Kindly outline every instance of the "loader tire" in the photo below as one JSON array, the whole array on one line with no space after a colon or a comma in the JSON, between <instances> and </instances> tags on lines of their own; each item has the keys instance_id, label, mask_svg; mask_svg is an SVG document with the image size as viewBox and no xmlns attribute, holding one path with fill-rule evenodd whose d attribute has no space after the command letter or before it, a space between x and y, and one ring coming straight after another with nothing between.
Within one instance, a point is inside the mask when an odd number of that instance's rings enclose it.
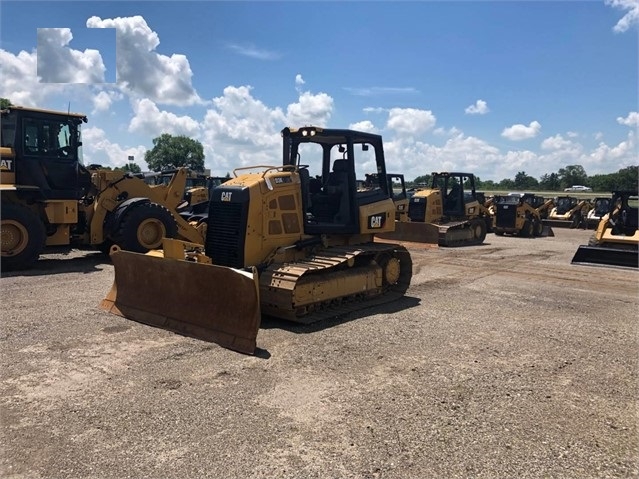
<instances>
[{"instance_id":1,"label":"loader tire","mask_svg":"<svg viewBox=\"0 0 639 479\"><path fill-rule=\"evenodd\" d=\"M542 236L543 232L543 224L541 220L534 219L533 222L533 235L537 237L538 237Z\"/></svg>"},{"instance_id":2,"label":"loader tire","mask_svg":"<svg viewBox=\"0 0 639 479\"><path fill-rule=\"evenodd\" d=\"M136 205L127 211L114 238L114 243L124 250L141 253L145 253L152 249L157 249L162 247L162 241L163 237L174 238L177 236L178 227L176 221L169 210L160 204L149 202Z\"/></svg>"},{"instance_id":3,"label":"loader tire","mask_svg":"<svg viewBox=\"0 0 639 479\"><path fill-rule=\"evenodd\" d=\"M530 220L525 220L521 230L519 232L521 237L532 237L533 235L534 230L533 229L533 225Z\"/></svg>"},{"instance_id":4,"label":"loader tire","mask_svg":"<svg viewBox=\"0 0 639 479\"><path fill-rule=\"evenodd\" d=\"M26 269L34 265L44 248L46 240L46 234L44 224L31 210L19 204L8 203L1 206L1 271L9 271Z\"/></svg>"}]
</instances>

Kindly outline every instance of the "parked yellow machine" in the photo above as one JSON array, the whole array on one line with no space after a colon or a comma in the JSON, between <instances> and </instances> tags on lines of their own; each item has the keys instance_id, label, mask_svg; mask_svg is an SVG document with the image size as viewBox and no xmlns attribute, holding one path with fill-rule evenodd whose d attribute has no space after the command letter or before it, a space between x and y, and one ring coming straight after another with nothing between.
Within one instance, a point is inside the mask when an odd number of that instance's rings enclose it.
<instances>
[{"instance_id":1,"label":"parked yellow machine","mask_svg":"<svg viewBox=\"0 0 639 479\"><path fill-rule=\"evenodd\" d=\"M375 161L379 177L387 177L381 136L363 132L309 126L297 129L283 129L283 166L264 166L236 169L232 179L214 189L209 207L207 236L205 246L172 240L166 240L163 251L141 254L114 249L111 256L115 269L115 281L112 289L102 303L102 308L131 319L219 343L223 346L246 353L254 353L261 313L297 322L312 322L401 297L408 288L412 274L411 254L399 244L374 242L375 234L394 229L395 208L385 180L368 189L359 189L355 174L355 161ZM309 170L318 166L320 171L312 176Z\"/></svg>"},{"instance_id":2,"label":"parked yellow machine","mask_svg":"<svg viewBox=\"0 0 639 479\"><path fill-rule=\"evenodd\" d=\"M81 124L87 121L86 115L13 106L2 111L2 130L0 154L1 225L2 247L1 265L3 271L24 269L32 266L47 246L90 246L107 251L113 243L130 250L144 252L161 246L163 237L179 237L196 242L203 242L204 228L198 230L179 216L176 210L183 200L186 170L178 171L167 185L150 186L139 176L125 172L107 170L92 166L85 168L81 162Z\"/></svg>"},{"instance_id":3,"label":"parked yellow machine","mask_svg":"<svg viewBox=\"0 0 639 479\"><path fill-rule=\"evenodd\" d=\"M610 204L612 200L612 196L597 197L592 200L592 209L587 213L587 217L586 219L588 227L597 228L601 220L610 210Z\"/></svg>"},{"instance_id":4,"label":"parked yellow machine","mask_svg":"<svg viewBox=\"0 0 639 479\"><path fill-rule=\"evenodd\" d=\"M403 174L392 174L388 173L387 178L388 186L391 197L395 205L395 226L394 231L380 232L377 237L384 240L390 240L402 242L410 242L427 244L437 246L439 241L439 231L437 227L428 223L420 222L412 222L409 216L409 211L410 199L406 189L405 182ZM366 174L366 180L363 184L364 189L377 184L379 177L377 174Z\"/></svg>"},{"instance_id":5,"label":"parked yellow machine","mask_svg":"<svg viewBox=\"0 0 639 479\"><path fill-rule=\"evenodd\" d=\"M580 245L571 262L577 264L604 265L639 269L639 197L637 191L614 191L609 204L609 211L602 218L588 245Z\"/></svg>"},{"instance_id":6,"label":"parked yellow machine","mask_svg":"<svg viewBox=\"0 0 639 479\"><path fill-rule=\"evenodd\" d=\"M548 210L553 204L553 199L546 200L542 197L528 193L524 194L496 195L494 199L495 209L493 232L498 235L510 234L524 237L547 236L553 236L551 227L543 224L543 212Z\"/></svg>"},{"instance_id":7,"label":"parked yellow machine","mask_svg":"<svg viewBox=\"0 0 639 479\"><path fill-rule=\"evenodd\" d=\"M554 204L548 216L543 223L552 226L575 228L581 226L585 227L585 219L592 206L588 200L569 196L559 196L554 199Z\"/></svg>"},{"instance_id":8,"label":"parked yellow machine","mask_svg":"<svg viewBox=\"0 0 639 479\"><path fill-rule=\"evenodd\" d=\"M409 207L409 217L411 222L426 223L437 229L439 246L461 246L482 244L491 225L492 218L486 213L487 209L479 202L475 188L475 176L471 173L447 172L433 172L431 187L417 190L410 200Z\"/></svg>"}]
</instances>

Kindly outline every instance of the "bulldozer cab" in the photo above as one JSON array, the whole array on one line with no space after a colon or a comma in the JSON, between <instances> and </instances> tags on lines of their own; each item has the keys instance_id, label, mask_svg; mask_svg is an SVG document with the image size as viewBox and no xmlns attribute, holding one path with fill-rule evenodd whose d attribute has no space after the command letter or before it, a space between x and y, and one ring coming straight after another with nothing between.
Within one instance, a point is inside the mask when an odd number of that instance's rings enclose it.
<instances>
[{"instance_id":1,"label":"bulldozer cab","mask_svg":"<svg viewBox=\"0 0 639 479\"><path fill-rule=\"evenodd\" d=\"M382 228L387 218L378 215L365 216L366 225L361 224L360 209L390 198L390 189L386 174L385 161L381 136L358 131L338 129L325 129L314 127L305 127L298 129L285 128L282 132L283 142L283 164L285 168L292 167L299 171L304 213L304 231L306 235L329 234L359 234L363 229ZM355 170L356 162L360 164L371 161L375 162L377 173L367 176L367 180L358 187Z\"/></svg>"},{"instance_id":2,"label":"bulldozer cab","mask_svg":"<svg viewBox=\"0 0 639 479\"><path fill-rule=\"evenodd\" d=\"M81 163L81 124L87 121L85 115L11 106L2 112L1 157L1 184L14 184L16 189L38 200L59 199L79 199L85 195L91 185L91 174Z\"/></svg>"},{"instance_id":3,"label":"bulldozer cab","mask_svg":"<svg viewBox=\"0 0 639 479\"><path fill-rule=\"evenodd\" d=\"M451 218L462 217L466 216L466 204L477 200L475 186L474 175L469 173L438 173L434 172L432 175L432 189L438 188L441 191L443 200L443 215Z\"/></svg>"}]
</instances>

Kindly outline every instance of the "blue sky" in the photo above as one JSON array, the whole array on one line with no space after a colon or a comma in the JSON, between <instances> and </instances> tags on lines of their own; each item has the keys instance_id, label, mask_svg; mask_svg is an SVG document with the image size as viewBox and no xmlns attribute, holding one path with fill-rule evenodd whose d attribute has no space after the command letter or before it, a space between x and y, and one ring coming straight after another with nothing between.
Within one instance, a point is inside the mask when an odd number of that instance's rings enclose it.
<instances>
[{"instance_id":1,"label":"blue sky","mask_svg":"<svg viewBox=\"0 0 639 479\"><path fill-rule=\"evenodd\" d=\"M383 135L389 171L405 174L408 179L435 171L452 170L473 172L483 180L513 178L519 170L537 178L569 165L581 164L588 174L607 173L638 163L638 46L639 0L501 2L318 2L114 1L110 2L4 1L0 4L0 95L17 104L85 112L90 118L84 129L84 162L120 166L132 155L144 170L143 156L161 133L185 134L204 143L207 167L220 176L239 166L280 163L280 130L285 126L315 125L372 131ZM367 163L357 166L361 176L373 167Z\"/></svg>"}]
</instances>

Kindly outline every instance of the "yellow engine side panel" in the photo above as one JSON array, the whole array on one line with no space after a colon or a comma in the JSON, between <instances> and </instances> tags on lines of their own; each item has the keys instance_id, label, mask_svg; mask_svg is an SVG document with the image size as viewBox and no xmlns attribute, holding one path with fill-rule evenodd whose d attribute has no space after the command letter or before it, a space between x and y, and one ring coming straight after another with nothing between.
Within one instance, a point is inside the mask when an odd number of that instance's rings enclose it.
<instances>
[{"instance_id":1,"label":"yellow engine side panel","mask_svg":"<svg viewBox=\"0 0 639 479\"><path fill-rule=\"evenodd\" d=\"M359 211L360 234L374 234L378 233L391 232L395 230L395 203L389 198L382 201L360 206Z\"/></svg>"},{"instance_id":2,"label":"yellow engine side panel","mask_svg":"<svg viewBox=\"0 0 639 479\"><path fill-rule=\"evenodd\" d=\"M0 184L5 185L14 185L16 181L15 170L15 154L13 148L4 147L0 147Z\"/></svg>"},{"instance_id":3,"label":"yellow engine side panel","mask_svg":"<svg viewBox=\"0 0 639 479\"><path fill-rule=\"evenodd\" d=\"M49 200L45 206L45 210L49 223L54 224L75 224L78 220L78 202L74 200Z\"/></svg>"}]
</instances>

